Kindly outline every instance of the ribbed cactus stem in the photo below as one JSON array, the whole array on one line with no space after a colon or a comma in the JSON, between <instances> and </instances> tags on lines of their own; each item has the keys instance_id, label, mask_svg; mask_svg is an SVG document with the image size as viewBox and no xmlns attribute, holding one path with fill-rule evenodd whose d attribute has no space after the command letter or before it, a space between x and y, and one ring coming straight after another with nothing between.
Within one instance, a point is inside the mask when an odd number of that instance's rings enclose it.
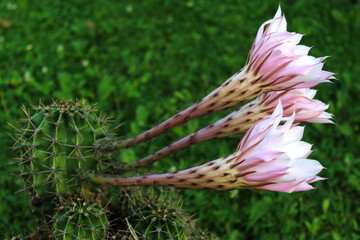
<instances>
[{"instance_id":1,"label":"ribbed cactus stem","mask_svg":"<svg viewBox=\"0 0 360 240\"><path fill-rule=\"evenodd\" d=\"M14 148L18 150L17 164L19 165L19 176L23 178L25 183L25 189L30 192L32 199L33 211L38 218L39 222L47 222L46 218L53 214L54 204L73 194L81 194L85 196L89 196L103 192L96 185L85 182L80 177L80 170L86 169L97 170L102 170L109 166L110 159L108 155L98 155L95 151L92 145L94 141L109 135L108 131L107 120L106 116L99 116L95 113L95 109L84 101L72 101L55 101L49 105L40 104L31 111L23 108L26 118L22 120L19 128L14 138L16 141Z\"/></svg>"},{"instance_id":2,"label":"ribbed cactus stem","mask_svg":"<svg viewBox=\"0 0 360 240\"><path fill-rule=\"evenodd\" d=\"M50 193L57 194L62 197L71 192L82 193L83 189L83 182L77 178L77 171L84 168L88 169L97 170L104 168L109 159L96 156L93 149L92 144L99 136L107 136L107 130L106 119L102 119L94 114L94 109L90 106L83 102L62 101L64 102L55 102L48 106L42 105L36 107L36 113L32 116L28 110L23 110L26 114L26 125L23 130L19 130L20 134L17 142L22 144L20 151L20 160L19 162L21 175L25 180L26 185L33 194L37 196L48 196Z\"/></svg>"},{"instance_id":3,"label":"ribbed cactus stem","mask_svg":"<svg viewBox=\"0 0 360 240\"><path fill-rule=\"evenodd\" d=\"M252 72L247 72L245 69L235 74L216 89L201 100L175 115L169 119L147 131L141 134L131 138L119 141L108 141L101 140L94 144L96 145L100 151L115 151L124 148L128 148L143 142L145 142L165 132L190 120L215 112L226 109L232 106L237 105L243 102L256 97L267 90L266 86L262 86L260 82L261 76L254 76Z\"/></svg>"},{"instance_id":4,"label":"ribbed cactus stem","mask_svg":"<svg viewBox=\"0 0 360 240\"><path fill-rule=\"evenodd\" d=\"M59 206L52 220L53 224L53 232L52 234L55 239L69 240L76 239L105 239L107 232L109 228L109 221L107 215L107 209L94 202L79 198L75 200L68 200L64 202L64 204Z\"/></svg>"},{"instance_id":5,"label":"ribbed cactus stem","mask_svg":"<svg viewBox=\"0 0 360 240\"><path fill-rule=\"evenodd\" d=\"M255 105L255 103L249 103L226 117L202 129L183 138L160 150L148 156L133 162L124 165L123 169L132 169L141 167L155 162L175 152L188 147L193 144L210 140L218 138L241 133L247 131L253 124L267 115L269 109L265 106L260 105Z\"/></svg>"},{"instance_id":6,"label":"ribbed cactus stem","mask_svg":"<svg viewBox=\"0 0 360 240\"><path fill-rule=\"evenodd\" d=\"M115 236L111 239L134 239L181 240L200 240L213 239L205 232L197 227L196 223L192 217L181 210L181 198L173 189L153 188L136 188L135 187L122 189L116 205L121 208L119 210L123 216L123 221L128 228L120 234L120 238Z\"/></svg>"}]
</instances>

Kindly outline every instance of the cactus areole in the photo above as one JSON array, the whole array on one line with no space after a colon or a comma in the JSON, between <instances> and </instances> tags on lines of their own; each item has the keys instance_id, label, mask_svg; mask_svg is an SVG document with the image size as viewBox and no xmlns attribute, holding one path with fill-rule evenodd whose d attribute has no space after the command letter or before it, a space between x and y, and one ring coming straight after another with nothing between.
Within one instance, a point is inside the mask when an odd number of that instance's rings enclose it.
<instances>
[{"instance_id":1,"label":"cactus areole","mask_svg":"<svg viewBox=\"0 0 360 240\"><path fill-rule=\"evenodd\" d=\"M53 229L53 237L56 239L68 240L77 239L104 239L106 236L107 230L109 227L109 222L106 214L107 210L96 203L85 201L80 198L75 199L77 200L66 201L64 205L60 205L57 210L53 220L54 224Z\"/></svg>"},{"instance_id":2,"label":"cactus areole","mask_svg":"<svg viewBox=\"0 0 360 240\"><path fill-rule=\"evenodd\" d=\"M38 104L33 111L28 110L23 107L26 118L20 121L22 126L18 129L15 147L19 150L19 155L18 162L20 169L19 175L25 180L25 189L30 191L33 198L33 204L36 205L35 202L42 204L47 201L59 200L73 193L87 195L95 192L98 188L85 182L79 177L79 170L83 169L100 170L104 169L109 161L107 157L97 155L92 146L93 142L108 135L107 118L104 116L97 116L94 107L87 104L83 101L55 101L49 105Z\"/></svg>"}]
</instances>

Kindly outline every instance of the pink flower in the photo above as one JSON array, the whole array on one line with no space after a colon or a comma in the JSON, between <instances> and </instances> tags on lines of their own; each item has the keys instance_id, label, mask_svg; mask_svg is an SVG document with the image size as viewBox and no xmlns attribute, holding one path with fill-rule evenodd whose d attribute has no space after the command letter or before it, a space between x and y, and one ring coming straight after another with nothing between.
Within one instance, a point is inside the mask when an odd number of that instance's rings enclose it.
<instances>
[{"instance_id":1,"label":"pink flower","mask_svg":"<svg viewBox=\"0 0 360 240\"><path fill-rule=\"evenodd\" d=\"M253 101L256 113L256 109L261 112L265 109L274 109L279 100L280 99L284 109L284 116L291 116L294 112L296 113L295 120L297 122L325 123L334 123L331 121L332 115L326 112L329 106L318 100L313 99L317 91L309 88L303 89L296 89L288 91L269 92L263 94L254 101Z\"/></svg>"},{"instance_id":2,"label":"pink flower","mask_svg":"<svg viewBox=\"0 0 360 240\"><path fill-rule=\"evenodd\" d=\"M307 88L312 87L322 82L328 82L334 74L330 72L324 71L322 69L326 57L316 58L308 55L310 47L302 45L297 45L300 41L303 35L296 33L287 32L287 23L285 17L281 15L280 6L274 18L263 23L259 29L256 37L250 51L248 64L244 68L248 75L253 75L254 82L261 82L261 87L273 91L285 90L297 88Z\"/></svg>"},{"instance_id":3,"label":"pink flower","mask_svg":"<svg viewBox=\"0 0 360 240\"><path fill-rule=\"evenodd\" d=\"M280 127L279 124L282 119L282 112L279 104L272 116L268 117L254 125L246 134L239 145L237 154L244 162L241 171L244 175L244 180L248 185L258 189L287 192L311 190L313 187L309 183L324 179L316 176L323 168L319 161L306 159L311 152L311 144L301 141L303 135L304 127L294 126L293 123L295 116L290 117L288 121ZM262 184L257 185L258 181Z\"/></svg>"},{"instance_id":4,"label":"pink flower","mask_svg":"<svg viewBox=\"0 0 360 240\"><path fill-rule=\"evenodd\" d=\"M219 159L185 170L172 173L156 174L139 177L121 178L115 178L98 176L91 179L95 182L121 186L138 185L162 185L189 188L200 188L220 190L227 190L239 188L248 188L284 192L290 192L310 190L314 188L309 184L323 179L316 175L324 168L318 161L306 159L311 152L311 144L301 141L304 128L292 125L296 116L291 116L284 125L279 125L283 115L281 104L279 104L273 114L256 123L245 135L241 141L236 152L224 158Z\"/></svg>"},{"instance_id":5,"label":"pink flower","mask_svg":"<svg viewBox=\"0 0 360 240\"><path fill-rule=\"evenodd\" d=\"M280 101L283 107L283 118L290 117L296 112L294 122L301 122L324 123L334 123L330 120L332 115L324 111L330 107L319 100L313 99L317 91L312 89L307 88L305 89L295 89L287 91L278 91L265 93L249 103L243 106L238 110L210 125L190 135L186 138L192 137L195 142L237 134L248 130L254 123L273 113L279 101Z\"/></svg>"},{"instance_id":6,"label":"pink flower","mask_svg":"<svg viewBox=\"0 0 360 240\"><path fill-rule=\"evenodd\" d=\"M201 100L158 125L147 131L137 136L127 139L109 144L108 140L101 140L94 145L101 151L112 151L123 148L127 148L149 140L161 134L174 127L182 124L192 119L237 105L254 98L266 92L277 91L285 91L302 88L308 88L316 85L322 82L326 82L333 78L333 73L322 70L323 62L326 57L316 58L308 55L310 48L302 45L298 45L303 35L296 33L291 33L286 30L287 24L284 16L281 16L280 6L273 19L267 21L261 25L250 51L248 60L244 68L239 71Z\"/></svg>"}]
</instances>

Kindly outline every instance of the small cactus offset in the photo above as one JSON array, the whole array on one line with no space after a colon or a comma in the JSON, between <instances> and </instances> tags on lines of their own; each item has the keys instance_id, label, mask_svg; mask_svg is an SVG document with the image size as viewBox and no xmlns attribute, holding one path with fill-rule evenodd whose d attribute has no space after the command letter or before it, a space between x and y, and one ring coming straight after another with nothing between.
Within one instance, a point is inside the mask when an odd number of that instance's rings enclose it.
<instances>
[{"instance_id":1,"label":"small cactus offset","mask_svg":"<svg viewBox=\"0 0 360 240\"><path fill-rule=\"evenodd\" d=\"M211 239L206 232L197 228L195 221L191 217L191 216L181 210L181 202L177 194L173 190L165 191L161 188L154 189L140 190L137 188L125 188L120 195L119 199L120 213L123 217L125 229L123 232L128 233L123 235L124 239L135 239L133 238L148 240L175 240L192 239L196 240L203 239Z\"/></svg>"},{"instance_id":2,"label":"small cactus offset","mask_svg":"<svg viewBox=\"0 0 360 240\"><path fill-rule=\"evenodd\" d=\"M107 216L107 212L106 208L102 207L101 204L95 203L90 200L86 200L82 198L77 198L66 201L58 207L53 219L53 230L52 235L55 239L68 240L84 240L103 239L107 236L107 232L109 227L109 222Z\"/></svg>"},{"instance_id":3,"label":"small cactus offset","mask_svg":"<svg viewBox=\"0 0 360 240\"><path fill-rule=\"evenodd\" d=\"M56 101L49 105L40 104L34 108L34 112L23 108L26 118L19 122L23 125L17 129L17 133L15 137L16 142L15 147L19 151L19 156L17 160L20 170L19 175L25 180L25 189L29 191L32 197L32 203L36 215L40 216L41 222L45 222L49 220L43 218L44 215L52 215L55 204L68 196L73 194L92 195L98 192L99 187L90 184L83 181L79 176L79 170L83 169L100 170L104 169L108 164L109 158L102 156L98 156L92 146L93 142L98 139L103 137L108 136L107 118L96 116L94 107L82 101Z\"/></svg>"}]
</instances>

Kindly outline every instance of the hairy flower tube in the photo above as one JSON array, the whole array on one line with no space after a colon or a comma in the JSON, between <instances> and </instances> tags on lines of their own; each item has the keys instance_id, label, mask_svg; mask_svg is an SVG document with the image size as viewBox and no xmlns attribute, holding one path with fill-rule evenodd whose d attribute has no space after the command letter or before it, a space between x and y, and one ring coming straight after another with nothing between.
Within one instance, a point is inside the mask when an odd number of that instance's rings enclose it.
<instances>
[{"instance_id":1,"label":"hairy flower tube","mask_svg":"<svg viewBox=\"0 0 360 240\"><path fill-rule=\"evenodd\" d=\"M186 188L227 190L241 188L249 188L263 190L286 192L304 191L313 189L313 187L309 184L323 179L316 175L324 168L318 161L306 159L311 152L311 144L301 141L304 128L293 124L296 115L289 118L284 125L279 125L283 114L281 104L279 104L273 114L256 123L245 135L241 141L236 152L224 158L219 159L188 169L176 172L125 178L98 176L93 177L92 181L99 183L121 186L150 185L160 185Z\"/></svg>"},{"instance_id":2,"label":"hairy flower tube","mask_svg":"<svg viewBox=\"0 0 360 240\"><path fill-rule=\"evenodd\" d=\"M283 115L285 117L290 117L294 112L296 113L294 121L299 122L326 123L332 123L330 114L324 111L329 107L321 101L313 99L316 94L316 90L307 88L305 89L297 89L286 91L271 92L263 94L251 102L243 106L238 110L210 125L189 135L150 155L136 161L124 165L123 168L128 169L141 167L152 163L170 154L196 143L245 132L256 122L269 115L272 114L280 99L284 110Z\"/></svg>"},{"instance_id":3,"label":"hairy flower tube","mask_svg":"<svg viewBox=\"0 0 360 240\"><path fill-rule=\"evenodd\" d=\"M162 123L139 135L122 141L114 141L107 139L101 140L94 144L96 148L101 151L114 151L118 149L130 147L155 137L174 127L182 124L190 120L207 114L225 109L252 99L266 92L287 90L312 87L322 82L327 82L332 78L333 73L322 70L323 62L326 57L316 58L308 55L310 48L302 45L298 45L302 37L301 34L288 32L285 17L281 15L281 9L279 8L274 18L267 21L261 25L250 51L247 63L242 69L231 77L205 97L196 103L175 115Z\"/></svg>"}]
</instances>

